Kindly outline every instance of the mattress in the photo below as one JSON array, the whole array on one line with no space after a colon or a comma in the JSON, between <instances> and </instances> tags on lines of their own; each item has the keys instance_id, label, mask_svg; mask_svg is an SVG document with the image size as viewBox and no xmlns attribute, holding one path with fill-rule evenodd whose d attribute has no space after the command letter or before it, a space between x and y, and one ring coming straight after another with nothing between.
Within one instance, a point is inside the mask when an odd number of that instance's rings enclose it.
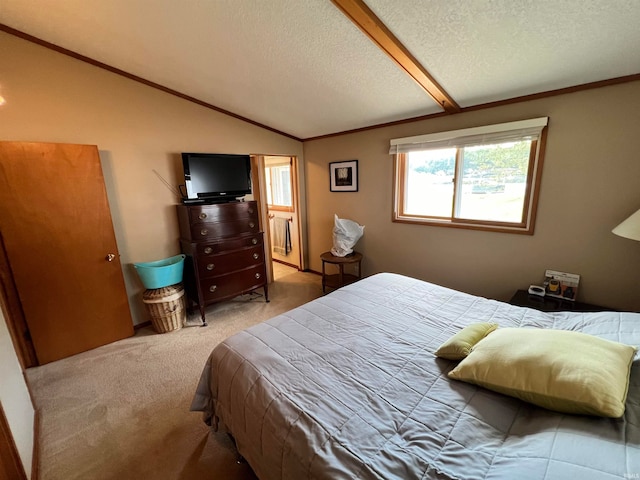
<instances>
[{"instance_id":1,"label":"mattress","mask_svg":"<svg viewBox=\"0 0 640 480\"><path fill-rule=\"evenodd\" d=\"M448 338L468 324L483 321L497 322L500 327L535 327L578 331L640 347L640 314L623 312L542 312L479 297L396 274L384 273L371 276L236 334L215 347L206 363L191 409L203 412L205 421L215 429L226 429L235 439L237 447L261 480L282 479L591 479L640 478L640 371L635 356L625 414L619 419L559 414L479 387L449 379L447 374L457 363L435 357L434 352Z\"/></svg>"}]
</instances>

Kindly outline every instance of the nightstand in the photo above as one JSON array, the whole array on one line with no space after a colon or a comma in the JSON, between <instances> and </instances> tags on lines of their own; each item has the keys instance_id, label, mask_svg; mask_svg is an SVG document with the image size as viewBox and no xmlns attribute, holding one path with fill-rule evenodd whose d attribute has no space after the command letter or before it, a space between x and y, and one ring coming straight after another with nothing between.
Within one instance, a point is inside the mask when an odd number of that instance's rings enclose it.
<instances>
[{"instance_id":1,"label":"nightstand","mask_svg":"<svg viewBox=\"0 0 640 480\"><path fill-rule=\"evenodd\" d=\"M577 302L547 296L543 297L529 294L527 290L518 290L509 301L510 304L518 306L533 308L542 311L548 312L563 311L586 312L609 311L614 311L613 309L601 306L581 302Z\"/></svg>"}]
</instances>

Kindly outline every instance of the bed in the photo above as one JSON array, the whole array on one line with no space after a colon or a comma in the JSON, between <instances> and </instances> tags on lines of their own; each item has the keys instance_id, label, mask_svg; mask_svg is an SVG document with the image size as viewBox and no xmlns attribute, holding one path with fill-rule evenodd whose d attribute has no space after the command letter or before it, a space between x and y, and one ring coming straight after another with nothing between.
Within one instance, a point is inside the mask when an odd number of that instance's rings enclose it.
<instances>
[{"instance_id":1,"label":"bed","mask_svg":"<svg viewBox=\"0 0 640 480\"><path fill-rule=\"evenodd\" d=\"M635 346L640 345L640 314L623 312L542 312L471 295L396 274L382 273L364 279L234 335L214 348L205 366L191 409L203 412L205 422L215 430L224 429L234 437L238 450L261 480L282 479L599 479L640 478L640 369L634 356L624 417L617 419L559 413L446 376L457 362L435 357L434 352L450 337L472 323L491 321L503 328L534 328L576 331Z\"/></svg>"}]
</instances>

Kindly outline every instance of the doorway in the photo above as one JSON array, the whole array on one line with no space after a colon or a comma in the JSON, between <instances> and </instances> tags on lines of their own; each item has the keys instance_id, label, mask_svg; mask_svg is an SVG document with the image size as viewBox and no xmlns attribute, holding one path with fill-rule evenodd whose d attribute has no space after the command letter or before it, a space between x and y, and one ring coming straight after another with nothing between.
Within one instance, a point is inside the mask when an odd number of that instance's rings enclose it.
<instances>
[{"instance_id":1,"label":"doorway","mask_svg":"<svg viewBox=\"0 0 640 480\"><path fill-rule=\"evenodd\" d=\"M271 260L271 267L274 282L286 275L303 270L300 224L300 208L298 182L298 166L296 157L288 156L264 155L263 160L262 171L264 175L264 205L267 216L266 242Z\"/></svg>"}]
</instances>

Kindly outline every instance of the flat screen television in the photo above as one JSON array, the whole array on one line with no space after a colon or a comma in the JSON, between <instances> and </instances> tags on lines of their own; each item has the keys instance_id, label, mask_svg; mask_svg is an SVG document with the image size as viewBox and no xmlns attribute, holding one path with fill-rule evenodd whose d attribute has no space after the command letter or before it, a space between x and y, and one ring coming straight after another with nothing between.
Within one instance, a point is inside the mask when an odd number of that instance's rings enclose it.
<instances>
[{"instance_id":1,"label":"flat screen television","mask_svg":"<svg viewBox=\"0 0 640 480\"><path fill-rule=\"evenodd\" d=\"M249 155L200 153L182 153L183 166L185 183L185 196L182 203L216 203L236 200L241 197L252 193L251 178L251 164Z\"/></svg>"}]
</instances>

